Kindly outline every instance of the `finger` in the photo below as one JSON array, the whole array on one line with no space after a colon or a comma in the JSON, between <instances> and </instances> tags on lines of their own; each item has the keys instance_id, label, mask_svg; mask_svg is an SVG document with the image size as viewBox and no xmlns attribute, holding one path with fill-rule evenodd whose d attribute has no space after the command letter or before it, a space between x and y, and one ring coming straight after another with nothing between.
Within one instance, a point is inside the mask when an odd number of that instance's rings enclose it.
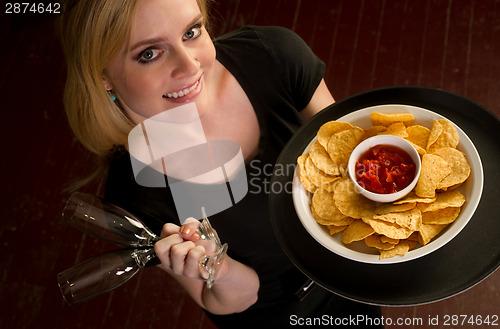
<instances>
[{"instance_id":1,"label":"finger","mask_svg":"<svg viewBox=\"0 0 500 329\"><path fill-rule=\"evenodd\" d=\"M200 237L198 233L196 232L200 225L200 222L193 218L188 218L180 228L179 233L185 240L193 241L194 242L198 241Z\"/></svg>"},{"instance_id":2,"label":"finger","mask_svg":"<svg viewBox=\"0 0 500 329\"><path fill-rule=\"evenodd\" d=\"M179 233L180 226L179 228L179 226L172 223L166 223L163 227L160 236L160 238L164 238L170 235Z\"/></svg>"},{"instance_id":3,"label":"finger","mask_svg":"<svg viewBox=\"0 0 500 329\"><path fill-rule=\"evenodd\" d=\"M163 266L167 268L171 268L170 251L172 246L184 242L183 238L178 234L172 234L160 240L154 244L154 249L157 256L160 260Z\"/></svg>"},{"instance_id":4,"label":"finger","mask_svg":"<svg viewBox=\"0 0 500 329\"><path fill-rule=\"evenodd\" d=\"M200 268L200 259L207 254L205 250L202 246L197 246L190 250L186 258L184 272L183 274L187 277L191 278L195 278L199 279L201 277Z\"/></svg>"},{"instance_id":5,"label":"finger","mask_svg":"<svg viewBox=\"0 0 500 329\"><path fill-rule=\"evenodd\" d=\"M187 224L196 222L200 222L198 220L193 217L189 217L181 224Z\"/></svg>"},{"instance_id":6,"label":"finger","mask_svg":"<svg viewBox=\"0 0 500 329\"><path fill-rule=\"evenodd\" d=\"M185 241L178 244L173 245L170 249L170 260L171 268L175 274L179 275L183 275L187 256L190 250L194 249L196 247L193 242L189 241Z\"/></svg>"}]
</instances>

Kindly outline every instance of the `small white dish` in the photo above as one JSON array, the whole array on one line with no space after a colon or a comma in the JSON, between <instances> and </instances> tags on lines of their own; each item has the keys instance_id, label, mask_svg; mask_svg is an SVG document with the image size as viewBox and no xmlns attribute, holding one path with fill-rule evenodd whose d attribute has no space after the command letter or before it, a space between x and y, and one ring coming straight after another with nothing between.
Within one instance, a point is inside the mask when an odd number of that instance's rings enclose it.
<instances>
[{"instance_id":1,"label":"small white dish","mask_svg":"<svg viewBox=\"0 0 500 329\"><path fill-rule=\"evenodd\" d=\"M348 164L348 168L349 176L353 182L357 192L369 199L377 202L386 203L395 201L402 198L412 191L416 185L420 174L421 166L420 156L415 148L407 141L400 137L389 135L378 135L367 139L358 144L351 154ZM416 168L415 173L415 177L409 185L403 189L394 193L384 194L376 193L369 191L361 186L358 182L356 178L355 166L360 157L376 145L390 145L398 147L407 153L411 158L415 164Z\"/></svg>"}]
</instances>

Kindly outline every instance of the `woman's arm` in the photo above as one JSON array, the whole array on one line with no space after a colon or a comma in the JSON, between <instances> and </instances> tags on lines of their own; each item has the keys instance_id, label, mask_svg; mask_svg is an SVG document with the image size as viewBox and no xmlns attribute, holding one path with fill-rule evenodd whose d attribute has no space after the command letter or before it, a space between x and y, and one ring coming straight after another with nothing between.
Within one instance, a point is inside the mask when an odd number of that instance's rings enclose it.
<instances>
[{"instance_id":1,"label":"woman's arm","mask_svg":"<svg viewBox=\"0 0 500 329\"><path fill-rule=\"evenodd\" d=\"M161 235L163 239L155 244L155 251L162 263L160 267L168 273L180 283L197 303L208 311L215 314L230 314L244 311L257 301L257 294L259 287L259 280L255 270L226 256L215 282L211 289L207 289L199 264L200 258L206 254L205 247L195 244L196 238L194 234L199 222L195 221L184 225L180 228L173 224L165 224Z\"/></svg>"},{"instance_id":2,"label":"woman's arm","mask_svg":"<svg viewBox=\"0 0 500 329\"><path fill-rule=\"evenodd\" d=\"M308 105L300 112L304 120L308 121L307 120L326 107L331 104L335 102L335 101L328 88L323 78L322 79Z\"/></svg>"}]
</instances>

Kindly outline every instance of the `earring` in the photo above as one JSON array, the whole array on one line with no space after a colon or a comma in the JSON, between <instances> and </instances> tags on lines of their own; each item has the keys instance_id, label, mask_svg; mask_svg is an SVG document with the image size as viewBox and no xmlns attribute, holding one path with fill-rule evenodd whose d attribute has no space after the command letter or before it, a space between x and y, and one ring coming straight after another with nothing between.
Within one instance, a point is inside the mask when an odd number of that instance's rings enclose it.
<instances>
[{"instance_id":1,"label":"earring","mask_svg":"<svg viewBox=\"0 0 500 329\"><path fill-rule=\"evenodd\" d=\"M113 102L116 100L116 96L113 94L113 90L107 90L108 93L110 97Z\"/></svg>"}]
</instances>

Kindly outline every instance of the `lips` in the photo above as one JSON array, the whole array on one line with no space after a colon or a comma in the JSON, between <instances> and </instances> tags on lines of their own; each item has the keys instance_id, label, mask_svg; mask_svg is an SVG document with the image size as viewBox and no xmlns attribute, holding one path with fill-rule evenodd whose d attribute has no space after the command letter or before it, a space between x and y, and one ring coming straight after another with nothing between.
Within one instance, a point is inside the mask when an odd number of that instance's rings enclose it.
<instances>
[{"instance_id":1,"label":"lips","mask_svg":"<svg viewBox=\"0 0 500 329\"><path fill-rule=\"evenodd\" d=\"M195 83L190 86L179 89L175 91L164 94L163 97L169 100L174 101L181 101L181 102L190 100L197 96L201 90L202 82L202 75Z\"/></svg>"}]
</instances>

